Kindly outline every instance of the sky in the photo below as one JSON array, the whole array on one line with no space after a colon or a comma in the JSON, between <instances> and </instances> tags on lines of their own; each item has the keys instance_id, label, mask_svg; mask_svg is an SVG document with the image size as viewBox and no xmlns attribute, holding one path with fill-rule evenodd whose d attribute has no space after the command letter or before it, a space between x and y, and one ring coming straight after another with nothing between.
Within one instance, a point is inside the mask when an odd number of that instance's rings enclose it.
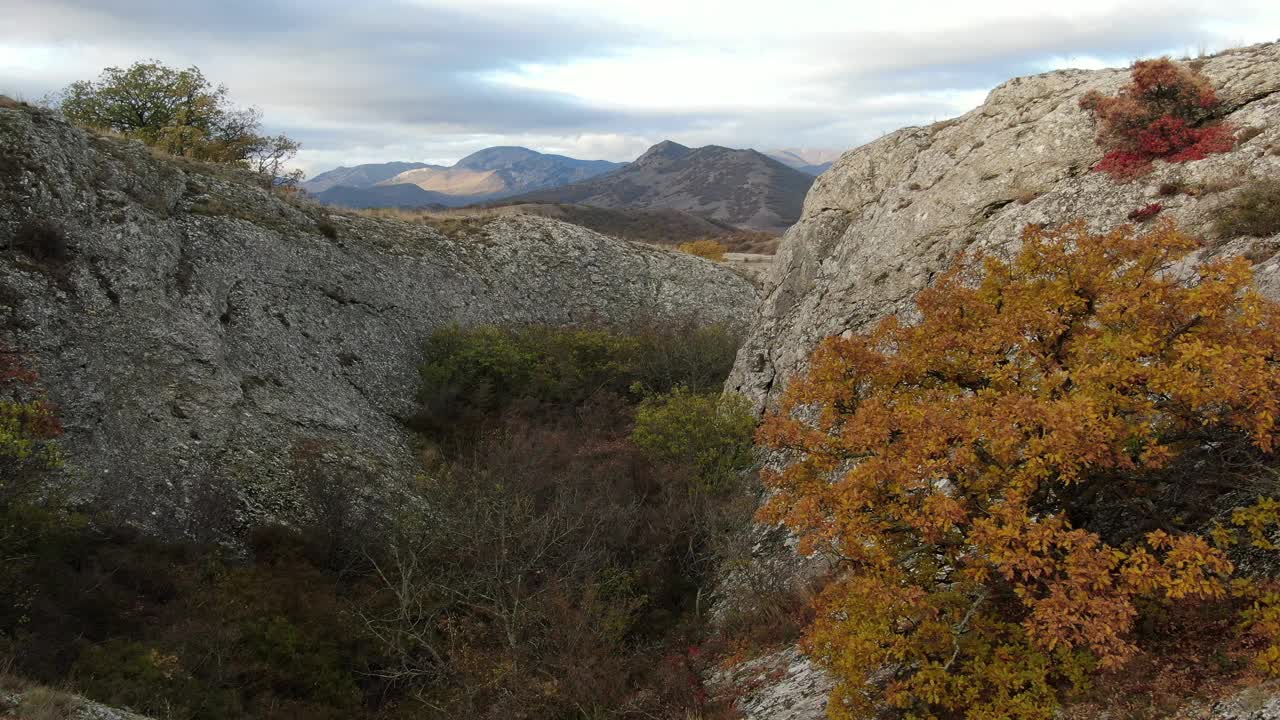
<instances>
[{"instance_id":1,"label":"sky","mask_svg":"<svg viewBox=\"0 0 1280 720\"><path fill-rule=\"evenodd\" d=\"M448 164L483 147L511 144L588 159L631 160L659 140L738 147L850 149L903 126L928 124L975 108L993 87L1012 77L1061 68L1123 66L1143 56L1192 54L1280 38L1280 1L1239 1L996 0L988 2L896 0L364 0L0 0L0 15L9 29L0 35L0 93L35 101L75 80L95 78L103 68L151 58L180 68L195 64L212 80L226 84L235 102L262 108L266 131L286 133L304 144L296 163L310 175L340 165L401 160Z\"/></svg>"}]
</instances>

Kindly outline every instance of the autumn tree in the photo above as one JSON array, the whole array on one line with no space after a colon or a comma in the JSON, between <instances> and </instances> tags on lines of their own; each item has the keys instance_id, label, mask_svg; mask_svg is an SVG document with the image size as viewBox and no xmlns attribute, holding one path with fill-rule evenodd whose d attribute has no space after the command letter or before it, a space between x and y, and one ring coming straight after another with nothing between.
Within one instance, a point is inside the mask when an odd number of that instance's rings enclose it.
<instances>
[{"instance_id":1,"label":"autumn tree","mask_svg":"<svg viewBox=\"0 0 1280 720\"><path fill-rule=\"evenodd\" d=\"M227 87L210 82L196 66L183 69L171 68L157 61L135 62L127 68L111 67L105 69L96 81L75 81L51 99L67 118L82 125L116 132L142 141L172 155L206 161L243 165L261 175L268 184L295 177L283 168L299 149L299 143L283 135L269 136L261 134L262 115L259 109L237 107L229 100Z\"/></svg>"},{"instance_id":2,"label":"autumn tree","mask_svg":"<svg viewBox=\"0 0 1280 720\"><path fill-rule=\"evenodd\" d=\"M1159 159L1174 163L1203 159L1209 154L1230 151L1235 141L1232 128L1225 124L1205 124L1221 104L1216 93L1205 77L1194 70L1165 58L1135 62L1131 72L1131 81L1115 96L1107 97L1095 90L1088 93L1081 99L1080 106L1095 117L1099 125L1097 140L1108 152L1095 168L1118 179L1128 179L1149 171L1152 161Z\"/></svg>"},{"instance_id":3,"label":"autumn tree","mask_svg":"<svg viewBox=\"0 0 1280 720\"><path fill-rule=\"evenodd\" d=\"M701 239L677 245L677 249L682 252L690 254L716 262L724 262L727 248L724 244L714 239Z\"/></svg>"},{"instance_id":4,"label":"autumn tree","mask_svg":"<svg viewBox=\"0 0 1280 720\"><path fill-rule=\"evenodd\" d=\"M1133 630L1145 607L1221 598L1233 569L1225 553L1174 516L1129 517L1114 526L1142 530L1112 533L1089 515L1090 498L1150 495L1186 453L1233 436L1267 454L1274 448L1280 404L1280 310L1252 289L1250 266L1242 259L1218 259L1199 266L1193 277L1173 270L1198 244L1167 222L1142 235L1129 226L1098 235L1079 222L1055 230L1027 227L1018 256L958 266L918 296L919 322L910 324L891 316L865 335L827 338L813 354L809 371L790 385L779 408L760 429L759 440L790 459L783 469L764 474L773 495L761 512L763 520L784 523L799 536L802 551L832 553L842 561L843 574L823 592L806 647L839 681L830 706L833 718L853 718L884 704L915 718L1050 718L1062 687L1082 684L1093 671L1118 669L1137 652Z\"/></svg>"}]
</instances>

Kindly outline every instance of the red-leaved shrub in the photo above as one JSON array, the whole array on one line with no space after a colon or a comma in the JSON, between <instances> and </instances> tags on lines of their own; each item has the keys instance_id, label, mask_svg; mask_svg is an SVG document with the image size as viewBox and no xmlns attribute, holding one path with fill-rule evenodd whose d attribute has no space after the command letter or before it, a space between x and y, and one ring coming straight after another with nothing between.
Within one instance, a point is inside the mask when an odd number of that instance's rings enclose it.
<instances>
[{"instance_id":1,"label":"red-leaved shrub","mask_svg":"<svg viewBox=\"0 0 1280 720\"><path fill-rule=\"evenodd\" d=\"M1097 142L1109 150L1094 169L1108 174L1118 180L1127 180L1148 172L1153 161L1184 162L1202 159L1210 154L1228 152L1235 144L1234 129L1225 124L1198 126L1211 118L1219 103L1216 93L1203 76L1166 58L1135 63L1130 81L1115 97L1106 97L1093 90L1081 99L1080 106L1092 113L1099 123Z\"/></svg>"},{"instance_id":2,"label":"red-leaved shrub","mask_svg":"<svg viewBox=\"0 0 1280 720\"><path fill-rule=\"evenodd\" d=\"M1158 215L1164 208L1160 202L1155 202L1134 210L1127 216L1131 221L1140 222L1144 222Z\"/></svg>"}]
</instances>

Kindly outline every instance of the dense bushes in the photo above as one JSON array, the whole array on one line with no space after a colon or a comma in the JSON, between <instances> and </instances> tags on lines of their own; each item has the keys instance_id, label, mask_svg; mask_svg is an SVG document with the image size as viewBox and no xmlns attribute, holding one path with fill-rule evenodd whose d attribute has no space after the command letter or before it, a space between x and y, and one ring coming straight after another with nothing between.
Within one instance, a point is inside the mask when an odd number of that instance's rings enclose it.
<instances>
[{"instance_id":1,"label":"dense bushes","mask_svg":"<svg viewBox=\"0 0 1280 720\"><path fill-rule=\"evenodd\" d=\"M720 398L718 388L732 362L736 340L724 329L690 327L623 332L578 328L443 328L430 338L422 374L427 436L445 446L445 458L422 491L438 514L405 519L386 565L382 611L370 620L398 661L395 680L426 696L437 717L668 717L702 710L706 702L698 680L677 653L700 636L700 602L715 567L749 519L755 502L744 486L754 419L742 402Z\"/></svg>"},{"instance_id":2,"label":"dense bushes","mask_svg":"<svg viewBox=\"0 0 1280 720\"><path fill-rule=\"evenodd\" d=\"M813 355L811 371L789 387L781 412L768 418L759 438L772 447L793 452L794 462L765 479L775 492L761 514L798 532L804 550L829 552L843 559L846 570L821 596L807 647L840 681L830 706L833 717L859 717L881 702L910 717L1050 718L1060 694L1087 683L1094 671L1121 668L1140 651L1138 628L1170 606L1225 601L1234 567L1224 550L1231 532L1209 530L1208 508L1239 483L1240 458L1265 457L1275 446L1280 398L1280 309L1251 290L1249 264L1239 258L1203 264L1193 284L1164 271L1199 246L1166 222L1143 236L1128 227L1098 236L1077 222L1054 231L1028 227L1020 254L1011 261L988 260L980 283L958 268L917 297L921 321L910 327L891 317L866 336L828 338ZM1280 627L1274 595L1263 592L1247 622L1263 637Z\"/></svg>"},{"instance_id":3,"label":"dense bushes","mask_svg":"<svg viewBox=\"0 0 1280 720\"><path fill-rule=\"evenodd\" d=\"M1080 100L1081 107L1092 113L1099 123L1097 142L1108 150L1095 169L1118 179L1129 179L1148 172L1154 159L1175 163L1202 159L1209 154L1230 151L1235 143L1233 128L1223 124L1203 125L1220 104L1216 94L1206 79L1194 70L1177 64L1166 58L1134 63L1130 82L1114 97L1107 97L1093 90Z\"/></svg>"},{"instance_id":4,"label":"dense bushes","mask_svg":"<svg viewBox=\"0 0 1280 720\"><path fill-rule=\"evenodd\" d=\"M719 493L740 483L742 470L752 464L754 417L746 400L737 395L694 394L680 386L668 395L645 398L637 411L632 440L658 461L686 467L693 471L696 479L694 492Z\"/></svg>"},{"instance_id":5,"label":"dense bushes","mask_svg":"<svg viewBox=\"0 0 1280 720\"><path fill-rule=\"evenodd\" d=\"M738 339L723 326L698 326L691 323L672 327L638 327L628 332L589 328L556 329L532 325L514 329L445 327L432 334L425 345L425 361L421 368L419 427L431 435L442 436L475 430L480 421L517 402L572 406L602 392L626 397L637 391L662 393L681 385L696 393L717 390L733 365Z\"/></svg>"},{"instance_id":6,"label":"dense bushes","mask_svg":"<svg viewBox=\"0 0 1280 720\"><path fill-rule=\"evenodd\" d=\"M335 461L333 448L318 441L299 442L290 457L308 513L291 528L275 525L250 529L238 553L217 546L165 543L113 525L109 517L63 512L14 487L35 488L39 473L59 460L51 439L59 432L51 410L32 390L34 377L12 364L1 377L29 396L0 403L1 520L0 665L44 683L70 687L94 699L174 720L237 718L490 718L681 717L706 711L709 701L684 649L703 640L702 617L713 570L736 543L756 504L745 483L753 418L739 402L718 397L737 339L725 330L688 326L627 333L586 328L443 329L429 340L422 387L438 417L466 418L467 431L426 423L424 440L440 450L422 478L417 502L403 502L393 511L365 496L369 471Z\"/></svg>"}]
</instances>

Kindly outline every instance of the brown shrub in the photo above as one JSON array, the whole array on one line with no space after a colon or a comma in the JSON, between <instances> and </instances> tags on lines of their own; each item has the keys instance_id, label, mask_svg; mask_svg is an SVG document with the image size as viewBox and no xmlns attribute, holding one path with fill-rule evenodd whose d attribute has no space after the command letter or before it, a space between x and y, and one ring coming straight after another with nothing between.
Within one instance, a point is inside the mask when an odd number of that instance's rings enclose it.
<instances>
[{"instance_id":1,"label":"brown shrub","mask_svg":"<svg viewBox=\"0 0 1280 720\"><path fill-rule=\"evenodd\" d=\"M317 223L317 231L324 237L331 240L336 240L339 236L339 232L337 227L333 223L328 220L322 220Z\"/></svg>"},{"instance_id":2,"label":"brown shrub","mask_svg":"<svg viewBox=\"0 0 1280 720\"><path fill-rule=\"evenodd\" d=\"M1280 233L1280 179L1271 178L1254 181L1248 185L1221 210L1216 225L1218 236L1225 239L1243 236L1264 237Z\"/></svg>"}]
</instances>

